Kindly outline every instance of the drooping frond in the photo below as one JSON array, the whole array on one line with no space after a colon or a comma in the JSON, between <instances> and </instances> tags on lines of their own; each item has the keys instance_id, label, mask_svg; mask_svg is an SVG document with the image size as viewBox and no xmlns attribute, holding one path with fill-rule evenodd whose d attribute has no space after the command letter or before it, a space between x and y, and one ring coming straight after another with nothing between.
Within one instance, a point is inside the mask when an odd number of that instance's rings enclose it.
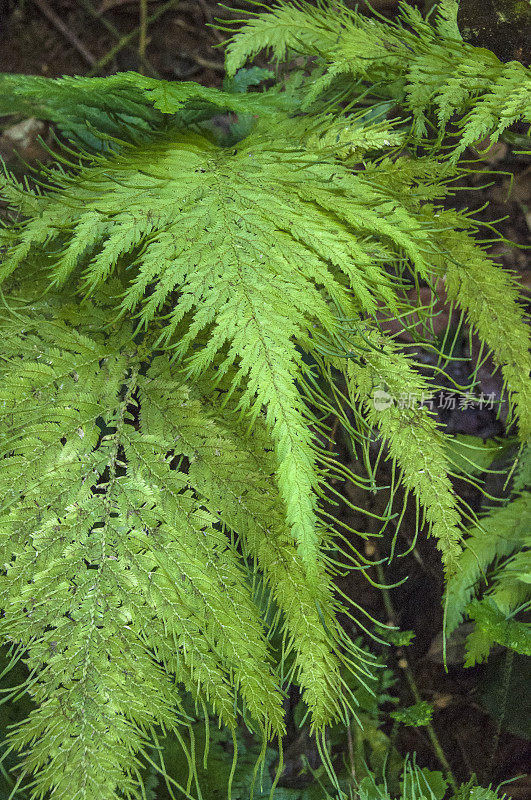
<instances>
[{"instance_id":1,"label":"drooping frond","mask_svg":"<svg viewBox=\"0 0 531 800\"><path fill-rule=\"evenodd\" d=\"M520 652L531 651L531 634L526 633L522 623L511 619L513 614L530 601L529 584L531 580L531 560L529 534L531 526L531 496L527 491L482 517L479 524L469 530L465 549L459 557L458 569L448 582L446 593L446 621L448 634L452 632L467 615L476 621L476 628L467 640L467 666L486 659L493 642L497 642ZM485 588L485 596L480 600L474 598L481 588Z\"/></svg>"},{"instance_id":2,"label":"drooping frond","mask_svg":"<svg viewBox=\"0 0 531 800\"><path fill-rule=\"evenodd\" d=\"M529 380L531 365L529 329L524 322L524 312L518 301L518 287L513 277L486 257L474 242L472 238L457 228L463 226L464 218L459 223L451 213L439 215L439 223L456 222L456 229L441 232L441 247L447 267L445 284L448 298L457 303L465 311L470 324L493 355L496 365L501 368L505 386L510 388L509 400L518 410L519 436L525 444L531 435L531 386Z\"/></svg>"},{"instance_id":3,"label":"drooping frond","mask_svg":"<svg viewBox=\"0 0 531 800\"><path fill-rule=\"evenodd\" d=\"M208 374L191 388L179 385L172 377L169 362L159 358L152 368L153 377L142 389L142 415L149 414L152 426L164 440L173 443L173 451L189 459L188 481L204 505L240 538L244 553L260 568L280 613L285 633L283 663L293 661L291 678L301 687L316 729L342 717L349 703L341 688L343 681L338 667L345 661L338 648L341 642L350 651L350 661L365 679L370 678L370 669L364 666L364 655L346 645L335 615L342 608L334 602L330 576L320 564L316 579L306 580L304 562L294 549L274 480L276 461L265 426L259 420L249 434L238 418L236 403L220 412L216 391L212 392L212 379Z\"/></svg>"},{"instance_id":4,"label":"drooping frond","mask_svg":"<svg viewBox=\"0 0 531 800\"><path fill-rule=\"evenodd\" d=\"M183 82L155 80L133 72L125 72L113 76L89 78L73 76L52 79L35 76L23 76L0 73L0 115L21 114L51 121L69 138L89 149L108 149L116 138L117 142L143 140L145 136L168 125L168 114L174 126L190 124L211 117L214 111L266 116L297 107L291 95L281 86L261 93L245 94L237 83L231 92L205 87L190 81Z\"/></svg>"},{"instance_id":5,"label":"drooping frond","mask_svg":"<svg viewBox=\"0 0 531 800\"><path fill-rule=\"evenodd\" d=\"M0 74L0 115L21 114L51 121L69 136L85 144L101 144L90 133L91 127L104 136L126 137L144 134L151 128L161 125L163 117L139 90L142 78L134 73L123 73L109 78L89 78L69 76L54 80L37 76Z\"/></svg>"},{"instance_id":6,"label":"drooping frond","mask_svg":"<svg viewBox=\"0 0 531 800\"><path fill-rule=\"evenodd\" d=\"M390 459L399 466L404 487L414 495L423 508L430 531L436 538L448 575L455 572L461 548L459 543L462 535L457 502L448 474L451 467L443 436L428 408L432 394L429 383L418 374L409 358L390 340L377 330L365 328L364 337L369 345L364 351L362 363L348 360L345 370L351 397L360 403L367 423L378 430L387 447Z\"/></svg>"},{"instance_id":7,"label":"drooping frond","mask_svg":"<svg viewBox=\"0 0 531 800\"><path fill-rule=\"evenodd\" d=\"M261 50L269 51L282 62L293 53L311 57L322 67L322 75L308 83L306 108L324 92L335 86L339 95L355 100L366 89L376 97L397 102L413 116L413 134L420 138L427 134L430 114L436 123L441 137L454 115L460 115L458 142L452 152L456 159L468 145L487 136L496 141L504 130L517 120L531 121L531 72L515 60L504 65L492 52L463 42L457 24L457 2L446 0L439 4L431 22L424 20L419 10L401 2L398 22L369 17L351 10L340 3L323 3L317 8L299 0L295 2L280 2L268 11L259 13L234 34L227 47L226 69L230 76Z\"/></svg>"},{"instance_id":8,"label":"drooping frond","mask_svg":"<svg viewBox=\"0 0 531 800\"><path fill-rule=\"evenodd\" d=\"M90 338L58 319L18 317L2 321L3 350L1 399L1 550L6 572L1 581L2 634L27 650L26 662L33 675L31 694L38 707L11 736L17 749L34 743L24 765L28 773L37 773L35 797L50 789L56 797L71 796L73 781L88 798L115 798L118 785L124 792L135 784L134 756L155 724L173 728L183 723L178 692L171 675L202 703L209 703L225 725L233 726L235 697L240 695L251 721L266 736L283 734L281 697L257 609L236 552L217 525L217 519L191 490L189 480L174 462L175 444L163 436L142 390L153 380L142 364L143 350L132 342L130 327L114 328L112 342L97 334ZM106 322L105 316L89 305L85 314L91 325ZM182 406L183 427L191 424L191 410ZM164 414L164 395L157 401Z\"/></svg>"},{"instance_id":9,"label":"drooping frond","mask_svg":"<svg viewBox=\"0 0 531 800\"><path fill-rule=\"evenodd\" d=\"M19 306L0 318L3 346L0 433L2 464L0 503L2 559L9 566L0 584L3 636L27 649L26 663L37 679L30 690L38 709L11 737L17 750L36 738L26 769L35 774L39 791L72 792L72 781L87 783L87 797L115 797L116 787L135 789L134 757L157 724L174 730L186 724L173 678L201 704L210 706L226 726L234 727L236 702L242 702L249 722L267 737L284 733L280 690L286 682L301 685L316 730L345 716L351 702L345 694L342 673L348 663L364 680L371 679L370 660L344 636L335 614L343 609L334 599L330 576L322 565L311 579L293 542L275 482L277 459L268 427L260 419L250 434L240 417L237 395L222 407L211 374L191 384L184 371L133 338L130 324L113 323L112 302L120 286L112 279L98 304L75 305L67 293L48 294L24 311L36 287L34 280L12 289ZM245 562L227 531L240 538L242 556L261 570L277 609L275 625L284 636L280 666L274 667ZM52 737L62 744L61 755L46 763ZM113 770L100 769L115 756Z\"/></svg>"}]
</instances>

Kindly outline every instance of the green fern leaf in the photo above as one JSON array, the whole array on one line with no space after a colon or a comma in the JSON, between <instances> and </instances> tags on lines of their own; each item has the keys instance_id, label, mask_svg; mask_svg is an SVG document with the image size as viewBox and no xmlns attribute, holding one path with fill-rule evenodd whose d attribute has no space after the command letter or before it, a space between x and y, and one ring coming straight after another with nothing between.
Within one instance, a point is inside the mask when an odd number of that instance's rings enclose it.
<instances>
[{"instance_id":1,"label":"green fern leaf","mask_svg":"<svg viewBox=\"0 0 531 800\"><path fill-rule=\"evenodd\" d=\"M481 601L475 600L469 604L469 613L476 624L476 628L467 638L467 655L465 666L472 666L486 660L493 643L498 643L523 655L531 656L531 632L529 624L506 618L505 614L498 608L491 598L487 598Z\"/></svg>"},{"instance_id":2,"label":"green fern leaf","mask_svg":"<svg viewBox=\"0 0 531 800\"><path fill-rule=\"evenodd\" d=\"M21 224L17 236L9 229L2 273L5 277L34 249L65 235L63 250L51 263L51 279L59 286L78 268L82 267L84 292L93 292L113 271L130 276L121 311L134 310L140 302L139 320L144 327L164 310L166 322L160 340L169 343L177 330L180 338L173 344L175 356L186 361L190 376L199 376L221 351L225 356L220 375L237 362L234 385L245 384L240 400L241 410L255 417L264 406L277 451L277 476L292 533L310 570L315 563L319 539L315 494L320 480L308 421L312 418L295 382L304 371L299 350L312 350L314 325L333 337L336 331L335 310L346 319L356 312L373 313L380 301L393 308L394 294L389 276L381 269L381 260L407 254L421 275L429 272L425 254L430 235L416 218L413 204L399 201L396 191L377 184L378 170L365 178L332 160L315 163L303 146L295 144L277 122L275 144L271 145L271 127L260 128L234 149L219 148L202 136L188 132L160 136L151 143L106 157L94 157L94 163L43 199L41 214ZM171 292L179 291L181 297L172 309L165 307ZM207 330L209 337L201 349L193 348L198 336Z\"/></svg>"},{"instance_id":3,"label":"green fern leaf","mask_svg":"<svg viewBox=\"0 0 531 800\"><path fill-rule=\"evenodd\" d=\"M281 2L271 10L259 13L234 34L227 47L226 67L229 76L262 50L270 51L277 60L286 61L291 52L316 59L323 73L307 83L305 107L310 109L315 100L335 88L335 98L349 96L355 101L362 85L377 98L387 97L401 104L413 117L412 133L417 137L426 137L429 117L435 112L441 139L450 120L457 114L461 116L459 140L450 155L456 160L467 146L487 136L496 141L504 130L517 120L530 121L531 75L529 69L517 62L503 63L490 51L467 44L461 37L457 24L457 2L446 0L439 4L431 22L424 20L419 11L406 3L401 2L398 23L373 19L349 9L341 3L322 3L317 9L304 1L293 4Z\"/></svg>"},{"instance_id":4,"label":"green fern leaf","mask_svg":"<svg viewBox=\"0 0 531 800\"><path fill-rule=\"evenodd\" d=\"M189 461L188 480L205 506L240 537L247 556L258 563L283 618L288 637L284 642L281 663L293 659L293 678L302 689L316 729L344 717L348 703L342 690L343 682L340 666L345 660L345 649L350 652L350 659L362 679L371 681L370 660L347 642L337 622L336 613L345 610L334 599L330 576L320 563L316 579L306 580L304 562L294 549L273 481L275 462L271 439L265 426L258 420L251 433L247 433L239 420L235 401L222 415L212 392L212 376L208 375L191 389L174 382L167 359L160 358L153 365L153 379L142 389L142 414L150 414L150 429L157 430L158 436L172 444L175 453L183 454Z\"/></svg>"},{"instance_id":5,"label":"green fern leaf","mask_svg":"<svg viewBox=\"0 0 531 800\"><path fill-rule=\"evenodd\" d=\"M89 78L69 76L54 80L37 76L0 74L0 115L21 114L51 121L58 125L61 130L85 146L101 149L101 140L89 133L91 127L105 137L125 138L129 141L145 133L151 128L162 124L162 116L138 89L143 79L134 73L124 73L107 78Z\"/></svg>"},{"instance_id":6,"label":"green fern leaf","mask_svg":"<svg viewBox=\"0 0 531 800\"><path fill-rule=\"evenodd\" d=\"M311 7L306 3L290 4L278 4L272 11L246 20L244 29L232 38L227 46L226 70L229 77L234 76L238 69L244 66L246 60L256 55L262 50L267 49L279 61L285 61L290 50L298 51L302 43L304 49L313 50L314 45L321 49L326 43L331 48L335 42L334 32L338 33L341 29L340 17L336 17L337 25L334 30L330 15L325 14L321 9ZM225 28L231 32L233 28Z\"/></svg>"},{"instance_id":7,"label":"green fern leaf","mask_svg":"<svg viewBox=\"0 0 531 800\"><path fill-rule=\"evenodd\" d=\"M459 559L459 568L449 580L446 593L447 601L447 629L448 635L460 624L482 576L494 559L506 557L522 546L523 540L531 524L531 498L527 494L514 499L507 505L497 509L481 519L480 524L470 529L466 547Z\"/></svg>"},{"instance_id":8,"label":"green fern leaf","mask_svg":"<svg viewBox=\"0 0 531 800\"><path fill-rule=\"evenodd\" d=\"M346 370L351 396L362 404L364 416L369 424L378 429L389 450L389 456L400 468L404 486L411 491L423 507L431 532L437 539L448 574L455 572L461 550L459 542L462 537L460 517L448 473L450 469L447 446L428 407L431 395L429 385L415 370L412 363L395 345L376 330L366 329L364 333L371 347L364 352L364 361L361 365L349 360ZM409 401L413 397L413 407Z\"/></svg>"},{"instance_id":9,"label":"green fern leaf","mask_svg":"<svg viewBox=\"0 0 531 800\"><path fill-rule=\"evenodd\" d=\"M531 369L531 357L529 351L529 332L523 320L523 311L518 302L518 290L513 278L481 253L470 237L464 233L454 230L451 234L441 233L441 245L447 265L446 287L449 298L457 302L466 313L471 326L477 330L480 338L491 352L497 365L501 366L505 384L510 390L509 399L518 409L520 439L525 443L531 435L531 386L529 380L529 373ZM452 218L441 214L439 219L448 222Z\"/></svg>"},{"instance_id":10,"label":"green fern leaf","mask_svg":"<svg viewBox=\"0 0 531 800\"><path fill-rule=\"evenodd\" d=\"M134 756L156 724L174 729L184 721L171 673L202 703L209 703L227 726L234 726L235 690L243 698L250 718L266 736L283 734L281 695L271 668L265 636L238 557L223 533L213 526L217 520L191 493L186 475L171 466L172 445L150 426L152 415L141 413L139 430L135 422L138 392L152 377L141 374L142 352L132 344L130 328L116 329L112 345L90 338L57 320L18 318L2 325L6 357L2 365L1 408L1 447L4 457L0 496L2 559L9 566L0 583L3 635L27 650L26 662L34 677L30 691L39 708L11 735L12 744L20 750L33 743L25 762L25 771L36 774L35 798L50 790L59 797L71 795L74 782L87 797L115 798L118 785L125 792L136 786ZM88 306L86 316L102 316Z\"/></svg>"},{"instance_id":11,"label":"green fern leaf","mask_svg":"<svg viewBox=\"0 0 531 800\"><path fill-rule=\"evenodd\" d=\"M520 64L501 64L492 53L464 44L457 28L455 2L443 0L432 23L405 5L398 24L367 18L336 4L283 3L253 19L229 43L227 91L150 79L131 73L106 79L0 77L0 113L34 113L51 120L80 148L79 164L65 148L64 165L42 170L46 191L31 191L6 174L0 187L15 219L0 231L1 277L11 293L0 314L3 343L0 389L0 551L5 570L0 579L0 632L25 654L35 711L10 734L11 746L22 752L32 797L104 799L140 796L138 765L160 726L176 735L189 724L182 691L234 733L239 711L263 739L283 736L282 693L293 681L300 686L315 733L354 712L346 671L365 684L372 679L374 662L347 635L337 619L350 611L332 588L338 562L328 556L332 535L322 500L344 469L323 445L330 414L345 416L336 399L336 376L345 377L358 430L378 438L393 466L390 510L399 474L406 497L412 493L441 551L448 583L449 628L469 612L476 621L467 663L486 658L493 641L527 653L527 629L513 617L529 599L529 557L524 536L528 497L523 494L473 528L463 554L461 510L449 477L464 461L454 457L428 408L433 388L376 319L424 317L406 293L411 284L444 285L501 369L523 443L531 436L528 336L513 279L486 258L467 230L474 227L466 215L437 207L458 171L451 161L396 153L407 140L407 130L381 118L397 105L413 116L413 135L425 138L428 124L437 123L440 140L457 114L462 135L452 159L479 136L498 137L515 119L526 118L529 72ZM244 92L273 74L255 67L231 77L244 61L266 47L281 61L298 52L314 60L310 76L302 70L266 91ZM403 795L431 796L430 782L410 766L404 773ZM494 581L482 600L471 600L482 572L497 559ZM225 110L240 116L227 135L218 134L213 116ZM196 780L192 733L189 776L183 797ZM513 489L524 489L526 450ZM373 105L351 113L361 91ZM375 785L360 790L360 796L388 796ZM333 111L340 96L347 111Z\"/></svg>"}]
</instances>

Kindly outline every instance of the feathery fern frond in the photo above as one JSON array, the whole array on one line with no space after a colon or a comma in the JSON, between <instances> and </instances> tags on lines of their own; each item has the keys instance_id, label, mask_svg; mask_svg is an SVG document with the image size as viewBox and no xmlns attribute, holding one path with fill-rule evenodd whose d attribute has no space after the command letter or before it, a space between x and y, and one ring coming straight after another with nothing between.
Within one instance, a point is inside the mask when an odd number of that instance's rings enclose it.
<instances>
[{"instance_id":1,"label":"feathery fern frond","mask_svg":"<svg viewBox=\"0 0 531 800\"><path fill-rule=\"evenodd\" d=\"M431 396L430 385L415 370L412 363L393 342L378 331L366 328L364 334L370 346L364 353L363 364L349 361L345 370L351 397L362 404L364 417L370 426L378 429L389 450L389 457L400 469L402 482L407 491L411 491L422 505L430 531L435 536L448 574L454 574L461 549L459 542L463 536L457 502L448 474L451 467L443 438L428 407Z\"/></svg>"},{"instance_id":2,"label":"feathery fern frond","mask_svg":"<svg viewBox=\"0 0 531 800\"><path fill-rule=\"evenodd\" d=\"M6 175L0 183L12 217L0 231L0 279L10 292L0 312L3 353L0 363L0 549L5 572L0 578L0 632L24 654L35 711L10 736L11 747L21 751L31 798L140 798L140 765L159 729L179 732L189 724L182 691L234 733L240 713L265 741L284 734L282 693L294 680L300 687L316 733L353 712L345 668L362 683L371 678L374 663L345 632L338 619L351 613L332 588L337 564L328 550L334 540L323 500L344 468L323 444L330 434L330 415L339 414L357 435L340 404L337 377L344 376L363 439L379 437L393 465L389 517L398 475L438 542L449 583L451 625L467 610L478 622L470 652L483 659L493 640L508 642L513 632L523 650L521 623L510 618L525 601L528 569L520 528L508 543L485 544L478 565L461 552L462 514L451 485L450 452L427 406L434 387L377 320L422 315L407 289L444 284L451 302L459 306L500 367L523 441L531 434L528 337L513 280L482 255L467 215L438 208L458 170L449 160L404 152L405 126L381 119L396 102L414 115L414 135L423 136L434 118L442 135L454 112L463 116L461 141L453 155L486 130L495 137L523 112L528 71L463 43L455 27L455 4L444 1L434 26L404 6L400 25L364 18L338 5L296 3L259 15L229 44L227 91L127 74L91 80L0 76L0 113L32 112L51 120L73 141L53 167L40 169L41 189L33 191ZM272 77L260 70L229 80L246 57L269 45L279 59L295 51L317 59L310 77L302 70L265 91L240 91ZM481 571L497 556L509 557L487 597L470 602ZM352 76L380 107L353 106ZM227 135L216 131L215 114L238 114ZM195 771L190 751L190 777L182 795L189 797ZM413 793L428 791L415 771ZM335 112L334 100L342 93L345 108ZM414 398L414 408L399 403L403 394ZM469 538L484 545L477 527ZM523 469L514 488L523 491ZM266 615L258 595L267 596Z\"/></svg>"},{"instance_id":3,"label":"feathery fern frond","mask_svg":"<svg viewBox=\"0 0 531 800\"><path fill-rule=\"evenodd\" d=\"M158 341L170 346L195 379L222 353L219 376L234 366L232 391L240 385L239 410L256 418L262 407L277 450L277 480L292 532L308 569L315 569L321 532L316 511L316 493L322 483L309 424L313 417L297 383L305 371L300 351L315 352L318 333L333 342L338 331L337 320L372 314L383 304L390 312L397 308L397 284L381 266L408 260L417 275L431 280L442 257L449 261L449 285L472 314L482 336L508 364L505 375L520 407L522 437L527 432L524 371L526 334L515 299L500 294L504 274L487 264L496 291L475 283L473 304L467 294L471 272L484 266L472 242L456 233L445 235L446 226L470 225L466 218L441 212L431 217L422 202L446 191L427 182L428 162L383 161L363 171L339 163L332 154L316 159L296 126L278 119L259 121L254 131L235 147L221 148L203 135L185 130L157 135L140 147L124 146L120 152L96 157L76 175L53 174L56 188L45 196L29 198L41 211L3 233L6 251L0 275L7 276L35 249L59 240L61 251L49 261L51 278L58 286L82 269L82 289L89 294L114 272L127 281L121 305L123 315L136 310L141 327L158 318L166 320ZM11 198L24 200L24 191L11 181ZM426 459L408 466L413 486L421 486L413 474ZM503 325L511 313L514 324L509 338ZM454 516L445 538L455 540ZM430 481L426 480L426 507L430 507ZM200 335L205 337L201 347L195 343Z\"/></svg>"},{"instance_id":4,"label":"feathery fern frond","mask_svg":"<svg viewBox=\"0 0 531 800\"><path fill-rule=\"evenodd\" d=\"M446 592L446 616L448 633L452 632L467 614L476 622L475 630L467 637L467 656L465 667L486 660L493 643L498 643L522 653L531 654L531 633L525 623L512 619L515 613L529 605L531 596L529 586L531 579L531 558L529 532L531 525L531 496L528 492L515 497L504 506L495 509L481 519L478 525L470 529L464 552L459 556L459 569L450 577ZM495 569L482 599L473 598L492 564Z\"/></svg>"},{"instance_id":5,"label":"feathery fern frond","mask_svg":"<svg viewBox=\"0 0 531 800\"><path fill-rule=\"evenodd\" d=\"M35 776L35 798L50 790L61 797L82 784L87 797L115 798L119 789L136 797L136 753L140 758L156 726L176 731L187 724L178 689L181 685L204 707L209 706L226 727L234 728L238 703L242 704L247 719L265 738L284 734L281 692L286 682L301 685L316 730L346 716L352 702L345 693L343 668L355 669L362 680L371 679L371 661L344 635L335 615L343 609L334 598L330 576L321 565L310 580L303 557L297 553L274 481L278 465L268 427L259 419L249 434L239 412L238 391L222 408L213 373L194 382L164 354L153 357L149 339L139 344L129 323L114 322L113 299L121 287L114 278L93 297L101 299L78 306L67 290L27 304L36 287L26 268L23 289L12 288L20 307L0 316L4 359L0 367L0 444L3 468L0 480L0 541L3 563L8 565L0 587L3 636L26 650L25 661L34 678L30 691L37 708L9 739L20 751L33 744L23 769ZM274 667L268 644L270 634L260 617L246 563L224 530L240 538L243 557L257 564L270 588L277 610L275 626L284 632L280 665Z\"/></svg>"},{"instance_id":6,"label":"feathery fern frond","mask_svg":"<svg viewBox=\"0 0 531 800\"><path fill-rule=\"evenodd\" d=\"M451 213L438 215L442 224L456 222L456 229L441 232L441 247L447 267L445 287L449 298L457 303L465 311L471 326L492 353L497 366L501 367L505 385L510 387L509 400L518 408L519 434L522 441L526 443L531 435L531 388L529 380L531 365L529 331L523 323L524 313L518 301L519 294L517 285L513 277L495 264L485 256L470 237L457 229L463 225L464 219L460 224Z\"/></svg>"},{"instance_id":7,"label":"feathery fern frond","mask_svg":"<svg viewBox=\"0 0 531 800\"><path fill-rule=\"evenodd\" d=\"M306 581L304 562L294 549L280 499L273 483L276 465L271 438L260 419L249 433L239 419L236 400L226 406L222 414L212 388L213 377L207 374L191 388L180 386L172 377L169 363L164 359L157 359L152 368L153 379L142 389L143 405L163 439L173 443L173 451L189 459L188 481L203 504L240 538L246 556L258 564L282 617L286 635L281 662L293 661L291 672L296 683L302 688L315 729L343 717L348 703L341 689L343 681L339 669L344 660L338 648L339 642L350 651L350 662L362 678L370 679L370 663L365 667L365 657L358 649L347 644L335 615L344 609L334 601L330 577L320 563L316 578Z\"/></svg>"},{"instance_id":8,"label":"feathery fern frond","mask_svg":"<svg viewBox=\"0 0 531 800\"><path fill-rule=\"evenodd\" d=\"M86 145L101 145L101 141L90 135L91 126L105 137L134 137L162 124L163 117L139 90L138 76L134 73L124 73L107 78L89 78L69 76L54 80L36 76L0 74L0 115L22 114L26 116L33 116L53 122L67 135Z\"/></svg>"},{"instance_id":9,"label":"feathery fern frond","mask_svg":"<svg viewBox=\"0 0 531 800\"><path fill-rule=\"evenodd\" d=\"M468 606L489 567L495 560L509 557L524 545L531 523L531 497L526 493L506 505L492 511L486 516L482 517L479 524L468 531L467 547L459 557L459 570L450 578L447 588L447 629L450 634L461 622ZM522 602L526 588L523 582L520 589L511 581L514 590L513 601L504 603L507 611L513 610ZM511 560L497 577L498 587L505 577L510 578L510 570Z\"/></svg>"},{"instance_id":10,"label":"feathery fern frond","mask_svg":"<svg viewBox=\"0 0 531 800\"><path fill-rule=\"evenodd\" d=\"M113 143L143 141L146 135L169 126L177 127L208 119L217 111L266 116L295 109L296 104L292 94L283 87L276 87L260 93L247 94L240 91L222 91L189 81L175 82L155 80L130 71L111 76L91 78L68 76L53 80L35 76L21 76L0 73L0 115L24 114L53 122L68 137L90 150L106 150L113 147Z\"/></svg>"},{"instance_id":11,"label":"feathery fern frond","mask_svg":"<svg viewBox=\"0 0 531 800\"><path fill-rule=\"evenodd\" d=\"M234 725L234 688L240 694L250 719L268 736L283 734L280 691L270 666L266 640L238 556L216 525L217 518L190 490L190 479L172 463L179 450L177 431L201 426L200 403L187 404L184 384L172 400L171 412L180 409L167 438L161 418L169 413L164 392L157 395L155 409L150 403L157 382L142 367L142 348L133 344L130 327L114 328L112 341L87 337L59 320L23 318L2 322L5 359L2 365L2 558L8 569L2 581L2 634L27 649L26 663L35 677L30 693L39 707L11 737L14 747L34 743L24 765L27 773L38 772L34 797L52 789L57 797L68 796L74 781L89 797L116 798L116 787L132 792L135 779L132 757L145 746L144 738L156 724L172 728L184 723L171 673L201 702L208 702L227 726ZM306 591L313 616L318 595L326 610L322 589L313 597L302 570L289 572L291 582L285 605L302 602L298 590ZM284 534L285 571L295 556ZM105 319L95 308L86 306L86 319ZM322 676L312 675L316 696ZM299 630L291 631L292 642L298 647ZM325 699L332 672L323 684ZM329 713L322 707L317 724Z\"/></svg>"},{"instance_id":12,"label":"feathery fern frond","mask_svg":"<svg viewBox=\"0 0 531 800\"><path fill-rule=\"evenodd\" d=\"M340 3L322 3L316 8L305 2L280 2L270 10L259 13L234 34L227 47L226 68L230 76L261 50L270 50L277 60L284 61L293 53L313 57L322 68L322 75L308 83L305 108L310 109L313 101L334 85L343 96L356 100L366 88L376 97L387 98L403 106L413 117L412 135L423 138L427 133L429 118L434 115L441 139L454 114L460 115L459 140L451 154L456 159L469 144L488 136L494 141L516 120L531 121L531 72L519 62L503 63L490 51L470 45L462 40L457 24L457 2L445 0L437 6L432 23L423 19L419 10L401 2L398 22L369 17L353 11Z\"/></svg>"}]
</instances>

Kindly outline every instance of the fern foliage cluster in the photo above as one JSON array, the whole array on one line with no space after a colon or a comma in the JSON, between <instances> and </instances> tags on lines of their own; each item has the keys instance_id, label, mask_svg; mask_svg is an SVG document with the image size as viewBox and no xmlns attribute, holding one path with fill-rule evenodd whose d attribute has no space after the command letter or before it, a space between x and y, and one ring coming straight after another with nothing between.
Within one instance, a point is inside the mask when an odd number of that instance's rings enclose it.
<instances>
[{"instance_id":1,"label":"fern foliage cluster","mask_svg":"<svg viewBox=\"0 0 531 800\"><path fill-rule=\"evenodd\" d=\"M299 54L315 60L318 65L305 98L305 107L309 108L320 95L331 91L347 101L354 101L368 90L381 102L392 101L400 105L413 116L413 134L421 138L436 131L440 140L454 115L460 115L454 134L459 138L451 152L453 158L459 157L469 145L488 136L494 141L516 120L530 121L531 87L528 68L516 60L503 64L491 51L470 45L463 40L457 21L458 3L453 0L444 0L437 4L432 21L424 19L420 11L406 3L401 3L397 20L393 22L375 15L368 17L352 10L339 2L312 4L299 0L295 2L278 2L269 13L261 13L240 29L227 48L227 71L230 76L264 48L281 62L290 55Z\"/></svg>"},{"instance_id":2,"label":"fern foliage cluster","mask_svg":"<svg viewBox=\"0 0 531 800\"><path fill-rule=\"evenodd\" d=\"M510 501L493 509L468 531L467 547L459 557L459 568L449 581L447 587L447 618L448 632L453 633L466 614L474 620L476 626L467 639L467 666L486 660L493 644L501 645L522 654L531 655L531 638L527 624L514 618L518 613L529 608L530 598L529 585L531 581L531 560L529 531L531 527L530 466L530 453L528 445L521 454L514 484L514 494ZM486 589L481 598L475 596L479 589Z\"/></svg>"},{"instance_id":3,"label":"fern foliage cluster","mask_svg":"<svg viewBox=\"0 0 531 800\"><path fill-rule=\"evenodd\" d=\"M283 695L292 682L299 686L316 734L357 711L351 680L370 686L377 665L338 621L353 610L334 587L334 575L349 566L336 558L337 526L327 501L345 475L374 490L369 443L377 441L396 478L385 522L401 516L392 498L399 483L417 505L418 519L437 540L448 581L452 628L468 608L485 640L474 647L479 661L490 639L505 643L500 626L526 602L526 563L518 554L505 566L489 596L470 603L482 567L521 548L525 523L511 521L517 507L527 508L524 494L468 533L480 551L461 546L471 512L452 491L453 466L445 440L427 403L437 388L385 327L385 319L419 316L430 347L429 311L410 300L409 287L445 285L448 296L503 374L514 429L523 443L531 436L528 337L514 279L485 256L470 216L443 208L464 147L487 133L494 139L525 112L530 77L521 63L501 64L492 53L464 44L455 25L455 4L444 2L433 25L405 5L398 25L356 15L339 5L291 3L251 17L228 45L225 90L149 79L133 73L98 79L0 76L0 113L34 114L54 122L63 136L52 167L42 167L36 179L22 182L5 172L0 187L11 214L1 233L0 477L1 631L13 658L26 664L32 711L10 734L9 748L22 754L17 779L31 798L107 800L142 797L143 765L153 762L153 744L168 731L180 739L191 768L180 796L199 796L193 728L186 698L193 698L196 710L236 733L240 718L265 741L284 736ZM284 79L265 69L236 70L265 47L279 60L302 53L312 64ZM333 451L332 427L339 418L368 469L365 479L349 473ZM424 156L414 150L433 124L441 141L453 115L460 114L460 139L450 158L426 139ZM382 105L391 101L413 116L412 126L382 118ZM351 566L365 571L371 564L352 543ZM221 112L238 116L228 133L215 122ZM415 771L406 772L415 786L430 795ZM415 400L410 408L397 402L404 393ZM246 92L266 80L274 86Z\"/></svg>"}]
</instances>

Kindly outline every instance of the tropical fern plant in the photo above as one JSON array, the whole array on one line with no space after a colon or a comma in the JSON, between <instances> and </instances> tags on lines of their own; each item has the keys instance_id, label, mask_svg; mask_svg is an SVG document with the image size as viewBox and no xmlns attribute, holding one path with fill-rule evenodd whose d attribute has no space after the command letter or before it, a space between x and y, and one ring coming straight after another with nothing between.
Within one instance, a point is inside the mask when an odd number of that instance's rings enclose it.
<instances>
[{"instance_id":1,"label":"tropical fern plant","mask_svg":"<svg viewBox=\"0 0 531 800\"><path fill-rule=\"evenodd\" d=\"M184 695L193 697L198 713L217 719L235 737L240 718L266 742L284 736L283 693L292 682L300 686L316 735L356 712L345 671L371 686L375 660L351 639L337 619L353 608L334 587L334 575L346 565L332 553L348 534L353 568L370 567L351 537L329 513L335 481L348 473L333 451L332 426L340 419L367 468L367 478L349 477L375 491L373 440L393 463L393 491L383 523L401 518L393 495L399 483L418 505L418 519L435 538L450 582L463 566L462 539L470 513L452 490L449 450L428 404L436 385L386 330L385 317L421 320L429 346L435 348L427 309L411 301L410 286L441 286L502 370L513 425L523 443L531 433L528 337L514 279L484 254L471 216L441 206L461 168L456 160L468 143L486 134L497 137L523 110L529 71L462 42L455 26L455 6L445 2L433 27L407 6L401 11L409 29L363 18L344 9L298 3L253 17L229 43L225 90L153 80L131 73L98 79L0 76L0 113L36 114L55 123L62 137L52 163L22 183L6 172L0 186L11 212L1 233L2 341L0 404L2 471L0 476L1 632L13 658L26 664L27 680L7 697L28 690L33 705L28 717L9 733L9 748L23 754L15 781L33 798L105 800L142 797L142 764L153 763L152 746L168 730L181 740L191 768L180 795L195 796L195 743ZM278 59L297 51L315 61L285 78L262 68L236 72L246 59L267 46ZM414 150L430 123L438 126L440 143L448 120L460 113L461 137L450 158L432 145L420 156ZM382 101L413 113L413 127L382 118ZM370 33L376 58L360 61L359 42ZM452 84L446 70L457 53L460 79ZM238 117L227 132L216 120L226 112ZM244 91L270 80L273 88Z\"/></svg>"}]
</instances>

